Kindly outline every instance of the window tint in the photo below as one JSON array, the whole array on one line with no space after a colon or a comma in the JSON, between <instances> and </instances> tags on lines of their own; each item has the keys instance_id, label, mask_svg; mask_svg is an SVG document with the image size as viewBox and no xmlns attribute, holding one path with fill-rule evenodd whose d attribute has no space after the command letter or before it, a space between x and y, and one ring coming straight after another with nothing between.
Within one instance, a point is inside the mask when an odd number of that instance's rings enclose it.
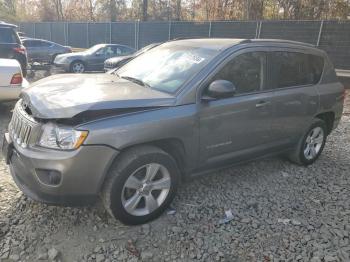
<instances>
[{"instance_id":1,"label":"window tint","mask_svg":"<svg viewBox=\"0 0 350 262\"><path fill-rule=\"evenodd\" d=\"M41 45L41 41L35 40L27 40L23 41L24 46L27 47L40 47Z\"/></svg>"},{"instance_id":2,"label":"window tint","mask_svg":"<svg viewBox=\"0 0 350 262\"><path fill-rule=\"evenodd\" d=\"M314 84L315 84L319 82L323 72L324 64L324 60L322 57L314 55L308 55L309 62L309 66L310 72L308 72L312 75L313 83Z\"/></svg>"},{"instance_id":3,"label":"window tint","mask_svg":"<svg viewBox=\"0 0 350 262\"><path fill-rule=\"evenodd\" d=\"M32 47L33 46L32 41L22 41L23 45L26 47Z\"/></svg>"},{"instance_id":4,"label":"window tint","mask_svg":"<svg viewBox=\"0 0 350 262\"><path fill-rule=\"evenodd\" d=\"M132 49L127 47L121 46L119 47L121 51L121 55L126 55L131 54L135 51Z\"/></svg>"},{"instance_id":5,"label":"window tint","mask_svg":"<svg viewBox=\"0 0 350 262\"><path fill-rule=\"evenodd\" d=\"M43 47L50 47L52 44L49 42L44 41L40 41L40 46Z\"/></svg>"},{"instance_id":6,"label":"window tint","mask_svg":"<svg viewBox=\"0 0 350 262\"><path fill-rule=\"evenodd\" d=\"M273 52L271 56L270 65L271 63L271 75L274 80L274 87L279 88L295 86L301 86L305 85L316 84L320 79L323 69L323 58L313 55L294 52Z\"/></svg>"},{"instance_id":7,"label":"window tint","mask_svg":"<svg viewBox=\"0 0 350 262\"><path fill-rule=\"evenodd\" d=\"M122 54L121 48L118 46L114 46L112 47L113 53L112 51L111 55L118 55L118 56Z\"/></svg>"},{"instance_id":8,"label":"window tint","mask_svg":"<svg viewBox=\"0 0 350 262\"><path fill-rule=\"evenodd\" d=\"M0 43L18 43L17 37L15 32L10 28L0 28Z\"/></svg>"},{"instance_id":9,"label":"window tint","mask_svg":"<svg viewBox=\"0 0 350 262\"><path fill-rule=\"evenodd\" d=\"M222 68L219 73L215 76L213 80L227 80L232 82L235 86L238 94L255 92L261 90L263 87L264 75L264 71L266 59L266 56L264 52L252 52L248 53L242 54L236 57Z\"/></svg>"},{"instance_id":10,"label":"window tint","mask_svg":"<svg viewBox=\"0 0 350 262\"><path fill-rule=\"evenodd\" d=\"M104 55L106 50L106 48L102 48L98 49L95 53L97 55Z\"/></svg>"}]
</instances>

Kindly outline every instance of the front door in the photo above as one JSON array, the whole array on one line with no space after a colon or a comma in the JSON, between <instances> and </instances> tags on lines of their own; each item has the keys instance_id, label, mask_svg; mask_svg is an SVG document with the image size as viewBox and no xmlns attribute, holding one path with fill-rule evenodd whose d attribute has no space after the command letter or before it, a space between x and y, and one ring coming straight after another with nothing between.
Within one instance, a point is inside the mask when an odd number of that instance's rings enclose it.
<instances>
[{"instance_id":1,"label":"front door","mask_svg":"<svg viewBox=\"0 0 350 262\"><path fill-rule=\"evenodd\" d=\"M266 80L266 52L245 52L234 57L224 65L209 83L217 80L227 80L232 82L236 88L236 94L229 98L206 101L201 101L199 117L200 125L200 159L201 163L209 164L229 159L235 159L239 160L252 155L260 153L268 148L271 138L270 136L272 116L272 105L270 98L273 92L264 90ZM202 94L205 95L205 88Z\"/></svg>"},{"instance_id":2,"label":"front door","mask_svg":"<svg viewBox=\"0 0 350 262\"><path fill-rule=\"evenodd\" d=\"M88 60L88 64L89 70L96 71L103 71L104 63L104 62L106 59L106 55L107 47L102 47L94 53L90 55L90 57L86 60Z\"/></svg>"}]
</instances>

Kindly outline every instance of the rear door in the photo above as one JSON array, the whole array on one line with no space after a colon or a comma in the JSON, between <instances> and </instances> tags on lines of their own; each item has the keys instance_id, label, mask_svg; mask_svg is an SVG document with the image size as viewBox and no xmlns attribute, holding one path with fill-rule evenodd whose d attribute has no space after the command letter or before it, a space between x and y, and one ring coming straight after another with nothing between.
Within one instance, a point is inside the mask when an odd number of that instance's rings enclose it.
<instances>
[{"instance_id":1,"label":"rear door","mask_svg":"<svg viewBox=\"0 0 350 262\"><path fill-rule=\"evenodd\" d=\"M318 94L316 86L320 79L323 68L323 58L318 56L306 53L302 50L292 49L280 49L269 53L268 59L271 82L270 87L274 89L274 94L271 99L274 115L272 125L271 134L274 140L282 145L291 144L296 142L307 127L316 113L318 108Z\"/></svg>"}]
</instances>

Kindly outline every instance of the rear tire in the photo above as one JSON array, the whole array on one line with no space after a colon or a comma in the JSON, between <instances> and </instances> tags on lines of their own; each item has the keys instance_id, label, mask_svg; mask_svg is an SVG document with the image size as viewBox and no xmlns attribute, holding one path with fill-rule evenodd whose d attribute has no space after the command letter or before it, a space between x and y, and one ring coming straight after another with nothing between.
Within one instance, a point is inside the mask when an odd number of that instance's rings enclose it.
<instances>
[{"instance_id":1,"label":"rear tire","mask_svg":"<svg viewBox=\"0 0 350 262\"><path fill-rule=\"evenodd\" d=\"M305 166L309 165L315 162L318 158L322 152L325 145L326 140L327 136L327 128L326 124L323 120L319 119L315 119L300 140L295 148L288 156L289 160L297 164Z\"/></svg>"},{"instance_id":2,"label":"rear tire","mask_svg":"<svg viewBox=\"0 0 350 262\"><path fill-rule=\"evenodd\" d=\"M106 209L111 215L125 224L133 225L142 224L159 217L170 204L176 193L179 183L179 170L175 161L171 156L159 148L152 146L139 146L128 150L120 157L112 167L109 172L102 191L102 200Z\"/></svg>"}]
</instances>

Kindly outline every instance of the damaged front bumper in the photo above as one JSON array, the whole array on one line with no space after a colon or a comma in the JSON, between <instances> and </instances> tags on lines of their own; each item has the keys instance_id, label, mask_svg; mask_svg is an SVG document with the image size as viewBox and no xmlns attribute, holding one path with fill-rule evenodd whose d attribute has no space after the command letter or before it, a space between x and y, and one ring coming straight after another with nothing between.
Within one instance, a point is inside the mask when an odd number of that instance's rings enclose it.
<instances>
[{"instance_id":1,"label":"damaged front bumper","mask_svg":"<svg viewBox=\"0 0 350 262\"><path fill-rule=\"evenodd\" d=\"M2 149L3 155L9 165L11 174L18 187L29 197L35 200L51 204L68 205L84 205L93 202L99 194L103 184L104 179L110 165L118 152L110 147L98 145L81 146L78 150L72 151L58 151L40 148L22 148L12 141L8 133L5 133Z\"/></svg>"}]
</instances>

